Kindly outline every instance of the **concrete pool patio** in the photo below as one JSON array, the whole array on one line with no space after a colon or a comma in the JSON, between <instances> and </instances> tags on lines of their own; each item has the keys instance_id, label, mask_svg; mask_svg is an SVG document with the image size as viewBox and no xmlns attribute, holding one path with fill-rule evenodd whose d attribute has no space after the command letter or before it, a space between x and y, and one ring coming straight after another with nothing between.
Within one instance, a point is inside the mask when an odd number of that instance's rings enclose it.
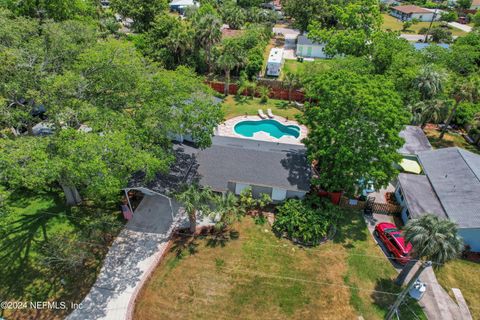
<instances>
[{"instance_id":1,"label":"concrete pool patio","mask_svg":"<svg viewBox=\"0 0 480 320\"><path fill-rule=\"evenodd\" d=\"M275 115L271 120L275 120L282 124L287 126L292 125L298 126L300 129L300 134L298 138L286 135L280 138L276 138L270 135L269 133L261 131L254 134L253 137L246 137L235 132L234 128L236 124L246 120L251 121L260 121L266 119L262 119L258 116L246 115L248 116L239 116L229 119L222 124L217 127L215 134L221 136L233 137L238 138L258 140L281 143L302 145L304 144L300 141L307 136L308 130L305 126L300 124L296 121L287 119L283 117Z\"/></svg>"}]
</instances>

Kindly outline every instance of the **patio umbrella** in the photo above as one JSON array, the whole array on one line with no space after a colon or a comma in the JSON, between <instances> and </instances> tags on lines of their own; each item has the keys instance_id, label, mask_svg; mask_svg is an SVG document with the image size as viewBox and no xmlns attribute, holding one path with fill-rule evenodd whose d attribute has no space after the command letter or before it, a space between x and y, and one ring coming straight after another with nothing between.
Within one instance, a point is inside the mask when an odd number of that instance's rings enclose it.
<instances>
[{"instance_id":1,"label":"patio umbrella","mask_svg":"<svg viewBox=\"0 0 480 320\"><path fill-rule=\"evenodd\" d=\"M410 173L419 174L422 172L422 169L417 161L407 159L403 159L400 163L400 167L406 172Z\"/></svg>"}]
</instances>

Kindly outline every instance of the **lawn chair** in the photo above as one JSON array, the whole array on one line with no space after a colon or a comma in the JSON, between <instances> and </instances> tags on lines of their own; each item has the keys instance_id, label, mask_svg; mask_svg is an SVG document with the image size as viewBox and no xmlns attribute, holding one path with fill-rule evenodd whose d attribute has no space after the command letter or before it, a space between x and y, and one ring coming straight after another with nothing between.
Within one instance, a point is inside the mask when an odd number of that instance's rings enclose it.
<instances>
[{"instance_id":1,"label":"lawn chair","mask_svg":"<svg viewBox=\"0 0 480 320\"><path fill-rule=\"evenodd\" d=\"M261 119L267 119L267 116L263 113L263 109L258 109L258 114Z\"/></svg>"},{"instance_id":2,"label":"lawn chair","mask_svg":"<svg viewBox=\"0 0 480 320\"><path fill-rule=\"evenodd\" d=\"M269 118L274 118L274 116L271 109L267 109L267 114Z\"/></svg>"}]
</instances>

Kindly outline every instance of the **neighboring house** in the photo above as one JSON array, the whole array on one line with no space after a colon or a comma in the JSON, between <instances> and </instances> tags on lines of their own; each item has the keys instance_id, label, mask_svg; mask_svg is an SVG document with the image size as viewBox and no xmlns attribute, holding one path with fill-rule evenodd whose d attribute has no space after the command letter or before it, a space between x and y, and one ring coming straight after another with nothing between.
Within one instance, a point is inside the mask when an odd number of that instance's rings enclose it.
<instances>
[{"instance_id":1,"label":"neighboring house","mask_svg":"<svg viewBox=\"0 0 480 320\"><path fill-rule=\"evenodd\" d=\"M480 10L480 0L473 0L471 5L470 10Z\"/></svg>"},{"instance_id":2,"label":"neighboring house","mask_svg":"<svg viewBox=\"0 0 480 320\"><path fill-rule=\"evenodd\" d=\"M396 198L403 208L402 218L405 223L411 218L417 218L426 213L431 213L449 219L457 224L460 235L470 247L474 251L480 252L480 155L455 147L421 152L418 153L418 158L423 168L424 175L400 174L398 178L398 185L395 192Z\"/></svg>"},{"instance_id":3,"label":"neighboring house","mask_svg":"<svg viewBox=\"0 0 480 320\"><path fill-rule=\"evenodd\" d=\"M259 197L263 194L267 194L275 201L281 201L287 198L303 198L310 189L311 169L306 156L306 148L302 145L295 145L220 136L213 136L212 141L212 146L203 150L198 149L187 144L175 144L176 159L169 173L165 175L157 175L155 180L145 184L142 176L137 177L129 184L129 188L143 187L161 193L170 193L186 183L198 183L203 186L210 187L213 191L221 193L231 192L239 195L246 187L251 187L253 196Z\"/></svg>"},{"instance_id":4,"label":"neighboring house","mask_svg":"<svg viewBox=\"0 0 480 320\"><path fill-rule=\"evenodd\" d=\"M188 7L195 6L199 7L199 3L197 1L191 0L173 0L169 5L171 11L175 11L183 15Z\"/></svg>"},{"instance_id":5,"label":"neighboring house","mask_svg":"<svg viewBox=\"0 0 480 320\"><path fill-rule=\"evenodd\" d=\"M297 39L296 55L299 57L314 58L328 58L327 54L324 52L325 44L315 42L311 40L305 35L299 35Z\"/></svg>"},{"instance_id":6,"label":"neighboring house","mask_svg":"<svg viewBox=\"0 0 480 320\"><path fill-rule=\"evenodd\" d=\"M390 12L391 15L403 21L408 21L414 19L424 22L428 22L433 20L436 21L441 18L441 10L437 10L424 8L413 5L403 5L397 6L392 8Z\"/></svg>"},{"instance_id":7,"label":"neighboring house","mask_svg":"<svg viewBox=\"0 0 480 320\"><path fill-rule=\"evenodd\" d=\"M266 71L266 75L269 76L279 76L282 66L284 60L283 57L284 53L284 49L280 48L272 48L269 55L267 63Z\"/></svg>"}]
</instances>

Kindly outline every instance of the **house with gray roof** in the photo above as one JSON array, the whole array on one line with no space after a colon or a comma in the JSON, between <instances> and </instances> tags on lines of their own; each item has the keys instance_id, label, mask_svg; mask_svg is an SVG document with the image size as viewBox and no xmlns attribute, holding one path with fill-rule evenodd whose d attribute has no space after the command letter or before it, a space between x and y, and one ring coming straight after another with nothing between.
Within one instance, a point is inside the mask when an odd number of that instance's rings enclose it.
<instances>
[{"instance_id":1,"label":"house with gray roof","mask_svg":"<svg viewBox=\"0 0 480 320\"><path fill-rule=\"evenodd\" d=\"M426 213L433 213L442 218L449 219L457 224L460 236L464 238L466 244L470 246L473 251L480 251L480 155L455 147L419 152L418 158L425 175L399 174L398 185L396 192L397 199L404 208L402 212L402 219L406 222L411 218L417 218Z\"/></svg>"},{"instance_id":2,"label":"house with gray roof","mask_svg":"<svg viewBox=\"0 0 480 320\"><path fill-rule=\"evenodd\" d=\"M130 182L128 189L146 188L158 193L167 194L174 192L183 184L197 183L203 186L210 187L213 191L221 193L231 192L239 195L246 187L251 187L253 196L258 198L263 194L267 194L275 201L280 201L293 197L303 198L310 189L311 168L306 156L306 150L304 146L221 136L213 136L211 147L204 149L198 149L188 144L176 144L174 149L176 159L169 172L165 174L158 174L154 180L146 183L141 173Z\"/></svg>"}]
</instances>

